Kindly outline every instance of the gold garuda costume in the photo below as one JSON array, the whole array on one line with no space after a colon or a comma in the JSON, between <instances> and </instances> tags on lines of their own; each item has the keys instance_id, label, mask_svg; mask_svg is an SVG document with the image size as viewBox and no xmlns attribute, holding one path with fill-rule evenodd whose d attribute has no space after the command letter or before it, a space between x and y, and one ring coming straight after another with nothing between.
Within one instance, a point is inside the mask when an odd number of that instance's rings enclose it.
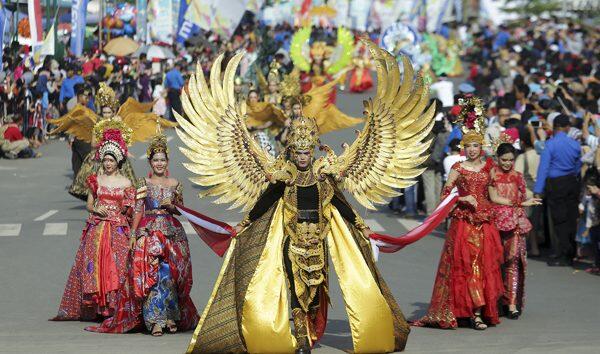
<instances>
[{"instance_id":1,"label":"gold garuda costume","mask_svg":"<svg viewBox=\"0 0 600 354\"><path fill-rule=\"evenodd\" d=\"M293 119L286 149L276 159L260 149L246 129L243 106L234 100L233 84L235 72L244 53L239 53L228 62L222 83L220 70L223 56L218 57L212 68L209 88L200 67L190 80L188 94L182 93L182 103L190 122L176 114L180 127L177 131L185 146L180 149L190 161L184 166L197 175L192 182L209 188L200 196L219 196L215 203L231 203L250 212L237 227L239 232L232 240L213 291L188 348L189 353L309 353L312 345L324 333L328 300L328 266L330 257L339 280L350 325L355 353L380 353L404 350L410 327L375 265L368 236L371 232L342 195L342 188L348 191L363 205L374 210L374 203L385 203L385 198L400 195L395 189L409 187L423 170L418 167L427 157L425 153L431 142L427 137L433 125L434 106L427 108L428 90L419 77L413 84L413 72L409 60L404 60L404 75L402 79L395 58L370 42L367 43L376 63L379 84L376 98L365 102L365 126L354 143L339 156L325 146L326 155L315 160L313 154L318 142L317 124L313 118L304 116ZM295 329L292 335L290 322L290 307ZM287 295L288 288L291 294L291 305Z\"/></svg>"},{"instance_id":2,"label":"gold garuda costume","mask_svg":"<svg viewBox=\"0 0 600 354\"><path fill-rule=\"evenodd\" d=\"M151 112L153 103L141 103L130 97L119 108L119 102L114 91L106 83L101 83L95 97L98 110L102 115L98 115L88 108L78 104L64 116L48 121L57 126L50 134L68 133L92 145L92 152L86 157L69 190L69 194L86 201L88 192L87 177L97 172L102 166L98 161L94 161L96 142L100 141L105 130L110 129L116 129L120 130L126 143L130 147L133 143L146 141L161 131L161 127L176 127L176 123L166 120ZM135 184L136 180L131 163L125 158L120 172ZM109 109L110 117L101 112Z\"/></svg>"}]
</instances>

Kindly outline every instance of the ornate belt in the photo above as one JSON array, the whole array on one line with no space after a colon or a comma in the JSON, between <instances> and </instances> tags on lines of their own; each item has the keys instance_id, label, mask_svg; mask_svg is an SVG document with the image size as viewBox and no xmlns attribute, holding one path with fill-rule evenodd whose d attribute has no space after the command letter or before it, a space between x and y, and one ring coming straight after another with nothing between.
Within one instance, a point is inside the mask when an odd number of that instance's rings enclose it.
<instances>
[{"instance_id":1,"label":"ornate belt","mask_svg":"<svg viewBox=\"0 0 600 354\"><path fill-rule=\"evenodd\" d=\"M318 222L319 218L319 211L315 209L309 209L307 210L298 210L298 220L301 221L313 221Z\"/></svg>"}]
</instances>

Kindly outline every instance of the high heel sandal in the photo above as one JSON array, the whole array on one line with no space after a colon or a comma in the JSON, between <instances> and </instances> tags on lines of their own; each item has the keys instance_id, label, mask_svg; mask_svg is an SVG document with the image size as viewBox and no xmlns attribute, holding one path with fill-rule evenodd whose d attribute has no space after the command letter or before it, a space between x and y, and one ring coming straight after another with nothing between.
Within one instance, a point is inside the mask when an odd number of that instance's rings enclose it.
<instances>
[{"instance_id":1,"label":"high heel sandal","mask_svg":"<svg viewBox=\"0 0 600 354\"><path fill-rule=\"evenodd\" d=\"M510 311L510 309L507 316L507 318L514 320L517 320L519 318L520 314L521 313L517 310Z\"/></svg>"},{"instance_id":2,"label":"high heel sandal","mask_svg":"<svg viewBox=\"0 0 600 354\"><path fill-rule=\"evenodd\" d=\"M152 329L152 333L151 331L152 336L157 337L162 336L163 334L163 332L161 326L157 324L155 324Z\"/></svg>"},{"instance_id":3,"label":"high heel sandal","mask_svg":"<svg viewBox=\"0 0 600 354\"><path fill-rule=\"evenodd\" d=\"M480 330L481 331L487 329L488 326L482 320L480 315L478 315L471 318L471 327L476 330Z\"/></svg>"},{"instance_id":4,"label":"high heel sandal","mask_svg":"<svg viewBox=\"0 0 600 354\"><path fill-rule=\"evenodd\" d=\"M176 324L170 321L168 321L167 324L167 328L170 333L175 333L177 332L177 328Z\"/></svg>"}]
</instances>

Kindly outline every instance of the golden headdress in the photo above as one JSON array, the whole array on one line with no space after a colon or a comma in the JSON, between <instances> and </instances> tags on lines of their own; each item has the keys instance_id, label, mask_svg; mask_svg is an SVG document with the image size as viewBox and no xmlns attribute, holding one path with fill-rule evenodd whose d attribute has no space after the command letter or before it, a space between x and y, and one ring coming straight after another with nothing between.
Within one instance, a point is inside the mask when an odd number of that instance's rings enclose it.
<instances>
[{"instance_id":1,"label":"golden headdress","mask_svg":"<svg viewBox=\"0 0 600 354\"><path fill-rule=\"evenodd\" d=\"M167 144L167 139L165 135L163 134L159 134L155 136L154 136L151 141L147 149L146 154L148 156L149 160L154 154L159 153L165 153L165 155L169 155L169 150Z\"/></svg>"},{"instance_id":2,"label":"golden headdress","mask_svg":"<svg viewBox=\"0 0 600 354\"><path fill-rule=\"evenodd\" d=\"M483 113L484 113L483 101L479 98L474 96L468 96L458 100L458 103L461 108L460 112L457 117L457 122L461 122L463 135L460 146L463 147L467 144L477 142L475 143L484 144L485 124Z\"/></svg>"},{"instance_id":3,"label":"golden headdress","mask_svg":"<svg viewBox=\"0 0 600 354\"><path fill-rule=\"evenodd\" d=\"M94 125L93 130L93 134L96 140L96 141L100 141L104 134L104 132L110 129L115 129L120 131L123 139L127 146L131 146L133 142L132 135L133 137L133 131L125 122L120 119L106 119L98 122Z\"/></svg>"},{"instance_id":4,"label":"golden headdress","mask_svg":"<svg viewBox=\"0 0 600 354\"><path fill-rule=\"evenodd\" d=\"M301 116L292 120L290 127L290 131L287 143L287 148L294 150L313 150L319 143L319 133L317 124L314 118Z\"/></svg>"},{"instance_id":5,"label":"golden headdress","mask_svg":"<svg viewBox=\"0 0 600 354\"><path fill-rule=\"evenodd\" d=\"M116 114L119 104L114 91L105 82L101 82L98 90L95 97L96 105L100 108L107 106L113 109Z\"/></svg>"},{"instance_id":6,"label":"golden headdress","mask_svg":"<svg viewBox=\"0 0 600 354\"><path fill-rule=\"evenodd\" d=\"M280 78L279 69L281 65L276 61L274 59L273 61L270 65L269 74L268 72L267 80L269 84L272 82L276 83L280 83Z\"/></svg>"},{"instance_id":7,"label":"golden headdress","mask_svg":"<svg viewBox=\"0 0 600 354\"><path fill-rule=\"evenodd\" d=\"M327 42L320 41L316 41L318 42L314 42L310 49L310 54L312 58L325 58L323 59L329 58L332 53L332 48L325 43Z\"/></svg>"}]
</instances>

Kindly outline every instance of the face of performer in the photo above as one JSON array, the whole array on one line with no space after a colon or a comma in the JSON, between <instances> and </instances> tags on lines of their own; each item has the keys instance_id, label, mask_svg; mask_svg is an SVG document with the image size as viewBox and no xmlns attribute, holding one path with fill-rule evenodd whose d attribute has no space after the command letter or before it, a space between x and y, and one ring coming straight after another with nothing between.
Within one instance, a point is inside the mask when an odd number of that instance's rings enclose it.
<instances>
[{"instance_id":1,"label":"face of performer","mask_svg":"<svg viewBox=\"0 0 600 354\"><path fill-rule=\"evenodd\" d=\"M150 164L153 171L153 174L157 176L164 176L167 170L168 166L168 159L165 153L155 153L150 161Z\"/></svg>"},{"instance_id":2,"label":"face of performer","mask_svg":"<svg viewBox=\"0 0 600 354\"><path fill-rule=\"evenodd\" d=\"M472 161L475 160L480 157L482 148L481 144L477 142L472 142L465 145L465 152L468 159Z\"/></svg>"},{"instance_id":3,"label":"face of performer","mask_svg":"<svg viewBox=\"0 0 600 354\"><path fill-rule=\"evenodd\" d=\"M286 111L289 110L291 110L292 106L291 108L291 103L289 99L287 99L282 102L283 106Z\"/></svg>"},{"instance_id":4,"label":"face of performer","mask_svg":"<svg viewBox=\"0 0 600 354\"><path fill-rule=\"evenodd\" d=\"M254 92L250 92L248 96L248 99L250 103L258 103L258 95L257 93L253 91Z\"/></svg>"},{"instance_id":5,"label":"face of performer","mask_svg":"<svg viewBox=\"0 0 600 354\"><path fill-rule=\"evenodd\" d=\"M272 94L276 93L278 90L278 84L275 82L270 82L268 86L269 92Z\"/></svg>"},{"instance_id":6,"label":"face of performer","mask_svg":"<svg viewBox=\"0 0 600 354\"><path fill-rule=\"evenodd\" d=\"M105 154L102 160L102 162L103 168L105 173L109 175L113 174L115 172L117 168L117 163L116 159L112 156L108 154Z\"/></svg>"},{"instance_id":7,"label":"face of performer","mask_svg":"<svg viewBox=\"0 0 600 354\"><path fill-rule=\"evenodd\" d=\"M502 155L498 157L498 161L501 168L504 172L508 172L512 170L514 165L515 158L514 154L509 152Z\"/></svg>"},{"instance_id":8,"label":"face of performer","mask_svg":"<svg viewBox=\"0 0 600 354\"><path fill-rule=\"evenodd\" d=\"M111 107L105 106L106 107L102 107L102 112L101 110L102 118L104 119L108 119L113 117L113 111Z\"/></svg>"},{"instance_id":9,"label":"face of performer","mask_svg":"<svg viewBox=\"0 0 600 354\"><path fill-rule=\"evenodd\" d=\"M312 156L311 157L312 153L310 150L298 150L294 151L294 157L295 163L298 169L303 170L307 169L311 162Z\"/></svg>"},{"instance_id":10,"label":"face of performer","mask_svg":"<svg viewBox=\"0 0 600 354\"><path fill-rule=\"evenodd\" d=\"M237 84L234 84L234 91L236 94L241 92L242 90L242 86L243 85L235 83Z\"/></svg>"},{"instance_id":11,"label":"face of performer","mask_svg":"<svg viewBox=\"0 0 600 354\"><path fill-rule=\"evenodd\" d=\"M301 104L297 103L296 103L292 105L292 115L295 117L301 116L302 114L302 108Z\"/></svg>"}]
</instances>

